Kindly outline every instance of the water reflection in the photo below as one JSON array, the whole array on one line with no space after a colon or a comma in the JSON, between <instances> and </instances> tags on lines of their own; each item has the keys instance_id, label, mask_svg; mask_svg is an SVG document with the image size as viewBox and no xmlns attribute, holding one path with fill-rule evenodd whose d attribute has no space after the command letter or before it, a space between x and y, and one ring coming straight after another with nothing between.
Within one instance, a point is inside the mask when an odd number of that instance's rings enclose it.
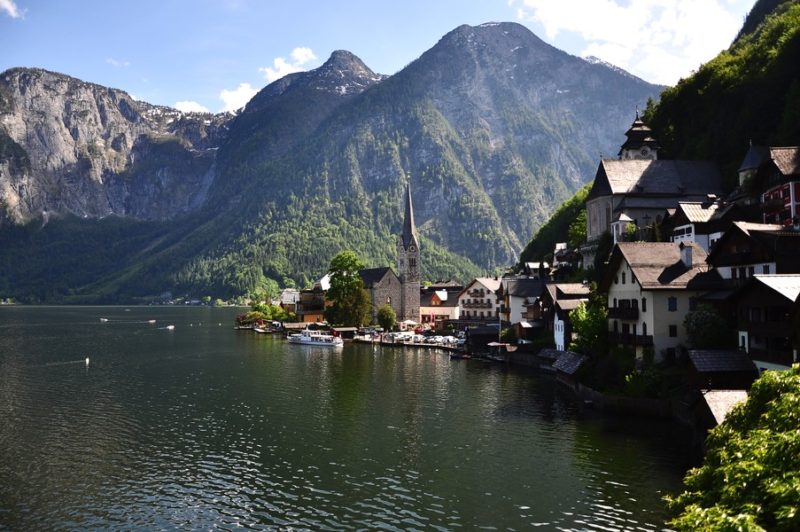
<instances>
[{"instance_id":1,"label":"water reflection","mask_svg":"<svg viewBox=\"0 0 800 532\"><path fill-rule=\"evenodd\" d=\"M617 423L578 408L570 396L549 378L469 361L452 361L442 352L351 345L340 351L287 344L277 337L236 332L218 323L231 324L234 310L135 307L118 313L131 323L98 321L98 314L114 317L107 308L0 309L0 414L7 422L0 425L0 524L16 529L64 527L184 528L276 526L290 528L528 528L532 526L619 529L660 527L664 517L660 496L665 489L676 489L685 464L682 449L666 445L655 428L627 420ZM176 325L172 332L135 321L151 319ZM61 363L79 360L85 354L91 355L91 366Z\"/></svg>"}]
</instances>

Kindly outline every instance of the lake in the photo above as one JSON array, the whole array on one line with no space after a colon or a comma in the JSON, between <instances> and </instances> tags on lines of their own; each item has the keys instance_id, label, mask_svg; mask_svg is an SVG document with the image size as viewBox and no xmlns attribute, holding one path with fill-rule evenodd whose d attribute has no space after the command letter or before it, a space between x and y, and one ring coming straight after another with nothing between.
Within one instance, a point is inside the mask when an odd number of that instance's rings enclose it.
<instances>
[{"instance_id":1,"label":"lake","mask_svg":"<svg viewBox=\"0 0 800 532\"><path fill-rule=\"evenodd\" d=\"M242 309L194 307L0 307L0 525L19 530L63 528L252 528L329 530L354 529L555 529L661 529L666 516L661 496L678 490L690 459L689 449L675 439L673 426L634 418L608 417L583 407L566 388L548 375L470 360L450 360L445 351L350 345L338 350L287 344L283 338L233 330L233 317Z\"/></svg>"}]
</instances>

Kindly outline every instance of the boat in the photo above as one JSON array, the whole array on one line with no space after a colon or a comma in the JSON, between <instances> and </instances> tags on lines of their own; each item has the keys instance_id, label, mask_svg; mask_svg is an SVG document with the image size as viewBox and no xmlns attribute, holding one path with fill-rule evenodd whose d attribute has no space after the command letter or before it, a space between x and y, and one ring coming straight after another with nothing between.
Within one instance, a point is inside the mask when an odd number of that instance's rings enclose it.
<instances>
[{"instance_id":1,"label":"boat","mask_svg":"<svg viewBox=\"0 0 800 532\"><path fill-rule=\"evenodd\" d=\"M339 337L328 334L318 330L305 329L298 333L289 335L287 339L291 343L305 345L310 345L330 347L343 347L343 340Z\"/></svg>"}]
</instances>

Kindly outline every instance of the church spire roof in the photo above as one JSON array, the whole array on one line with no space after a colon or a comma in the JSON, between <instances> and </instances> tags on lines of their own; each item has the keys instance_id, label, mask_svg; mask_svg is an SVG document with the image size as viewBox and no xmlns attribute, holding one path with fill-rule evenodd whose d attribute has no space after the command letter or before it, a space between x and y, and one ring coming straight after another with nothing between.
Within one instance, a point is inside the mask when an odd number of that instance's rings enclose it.
<instances>
[{"instance_id":1,"label":"church spire roof","mask_svg":"<svg viewBox=\"0 0 800 532\"><path fill-rule=\"evenodd\" d=\"M410 189L410 183L408 183L406 187L405 200L405 211L402 235L403 244L405 248L408 248L411 243L416 243L417 239L417 233L414 220L412 200Z\"/></svg>"},{"instance_id":2,"label":"church spire roof","mask_svg":"<svg viewBox=\"0 0 800 532\"><path fill-rule=\"evenodd\" d=\"M634 122L625 134L627 138L624 144L622 145L618 155L622 158L625 152L634 152L646 147L653 151L657 151L660 147L657 141L652 135L652 131L641 119L637 108Z\"/></svg>"}]
</instances>

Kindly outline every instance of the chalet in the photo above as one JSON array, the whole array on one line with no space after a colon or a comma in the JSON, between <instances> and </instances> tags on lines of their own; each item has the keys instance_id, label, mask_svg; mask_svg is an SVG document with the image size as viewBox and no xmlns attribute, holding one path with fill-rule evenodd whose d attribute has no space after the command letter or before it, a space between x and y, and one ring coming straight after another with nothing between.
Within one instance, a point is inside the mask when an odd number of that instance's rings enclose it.
<instances>
[{"instance_id":1,"label":"chalet","mask_svg":"<svg viewBox=\"0 0 800 532\"><path fill-rule=\"evenodd\" d=\"M300 292L294 288L286 288L281 293L279 300L279 306L288 313L295 313L300 299Z\"/></svg>"},{"instance_id":2,"label":"chalet","mask_svg":"<svg viewBox=\"0 0 800 532\"><path fill-rule=\"evenodd\" d=\"M755 170L752 186L757 190L764 190L760 197L763 210L763 220L765 224L793 225L800 217L800 146L779 148L769 148L762 151L763 159Z\"/></svg>"},{"instance_id":3,"label":"chalet","mask_svg":"<svg viewBox=\"0 0 800 532\"><path fill-rule=\"evenodd\" d=\"M458 297L463 287L454 284L452 285L433 285L422 288L420 296L420 308L422 324L437 330L443 329L445 324L459 319L459 308Z\"/></svg>"},{"instance_id":4,"label":"chalet","mask_svg":"<svg viewBox=\"0 0 800 532\"><path fill-rule=\"evenodd\" d=\"M767 369L787 369L794 363L798 362L798 350L792 343L792 316L796 301L800 295L800 274L778 275L764 275L756 274L734 294L731 300L736 309L739 347L748 353L760 371Z\"/></svg>"},{"instance_id":5,"label":"chalet","mask_svg":"<svg viewBox=\"0 0 800 532\"><path fill-rule=\"evenodd\" d=\"M722 236L709 254L707 261L729 285L741 285L749 278L757 274L800 273L800 231L777 224L762 224L743 222L735 222Z\"/></svg>"},{"instance_id":6,"label":"chalet","mask_svg":"<svg viewBox=\"0 0 800 532\"><path fill-rule=\"evenodd\" d=\"M587 197L587 242L581 249L586 263L591 263L600 238L605 233L617 232L617 241L621 240L628 225L640 228L649 228L660 222L665 209L675 208L680 201L704 201L709 194L722 195L722 178L714 162L708 161L658 160L658 143L652 136L650 129L640 120L637 112L636 120L626 134L627 140L620 149L618 159L602 159L595 176L593 185Z\"/></svg>"},{"instance_id":7,"label":"chalet","mask_svg":"<svg viewBox=\"0 0 800 532\"><path fill-rule=\"evenodd\" d=\"M556 349L560 351L567 349L572 339L572 325L568 314L582 303L589 301L590 285L579 283L556 283L547 285L546 292L543 296L542 307L552 309L550 313L551 318L548 322L548 330L552 333Z\"/></svg>"},{"instance_id":8,"label":"chalet","mask_svg":"<svg viewBox=\"0 0 800 532\"><path fill-rule=\"evenodd\" d=\"M378 309L387 304L391 306L397 316L400 316L401 308L401 283L398 277L390 267L381 267L379 268L371 268L358 270L358 274L363 282L364 288L368 293L370 297L372 322L375 323Z\"/></svg>"},{"instance_id":9,"label":"chalet","mask_svg":"<svg viewBox=\"0 0 800 532\"><path fill-rule=\"evenodd\" d=\"M458 298L459 316L460 320L479 321L498 320L500 307L497 296L497 291L500 289L501 283L500 279L484 277L474 279L459 293Z\"/></svg>"},{"instance_id":10,"label":"chalet","mask_svg":"<svg viewBox=\"0 0 800 532\"><path fill-rule=\"evenodd\" d=\"M655 361L674 356L679 346L685 346L687 338L683 323L686 313L693 309L697 298L709 290L718 289L721 283L720 276L705 263L706 254L702 247L695 243L686 244L635 242L622 242L615 245L600 291L608 293L608 308L609 338L612 344L631 348L640 360L648 351L653 354Z\"/></svg>"},{"instance_id":11,"label":"chalet","mask_svg":"<svg viewBox=\"0 0 800 532\"><path fill-rule=\"evenodd\" d=\"M711 194L705 202L680 202L669 217L668 225L672 228L671 232L670 241L676 243L685 242L689 243L696 242L708 253L715 244L732 224L734 220L740 220L742 215L741 210L735 203L725 203Z\"/></svg>"},{"instance_id":12,"label":"chalet","mask_svg":"<svg viewBox=\"0 0 800 532\"><path fill-rule=\"evenodd\" d=\"M532 304L542 296L545 286L545 282L542 278L513 277L511 278L503 278L497 293L498 298L502 301L502 306L501 313L504 320L512 324L519 323L525 319L525 315L528 305Z\"/></svg>"}]
</instances>

